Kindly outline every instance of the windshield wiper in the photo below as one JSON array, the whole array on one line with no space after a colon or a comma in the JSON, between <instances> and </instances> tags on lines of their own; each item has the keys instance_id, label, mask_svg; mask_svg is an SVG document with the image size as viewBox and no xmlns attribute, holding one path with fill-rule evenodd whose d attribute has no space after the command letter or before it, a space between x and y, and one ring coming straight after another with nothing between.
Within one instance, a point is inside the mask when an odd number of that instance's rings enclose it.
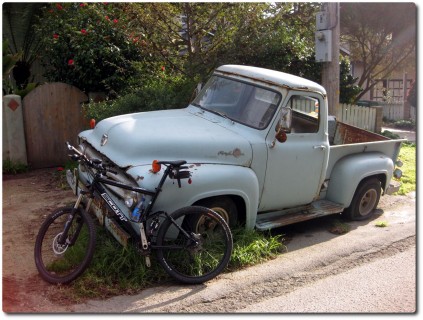
<instances>
[{"instance_id":1,"label":"windshield wiper","mask_svg":"<svg viewBox=\"0 0 423 320\"><path fill-rule=\"evenodd\" d=\"M209 110L210 111L219 115L229 120L233 123L234 123L233 119L232 119L225 114L225 113L221 111Z\"/></svg>"}]
</instances>

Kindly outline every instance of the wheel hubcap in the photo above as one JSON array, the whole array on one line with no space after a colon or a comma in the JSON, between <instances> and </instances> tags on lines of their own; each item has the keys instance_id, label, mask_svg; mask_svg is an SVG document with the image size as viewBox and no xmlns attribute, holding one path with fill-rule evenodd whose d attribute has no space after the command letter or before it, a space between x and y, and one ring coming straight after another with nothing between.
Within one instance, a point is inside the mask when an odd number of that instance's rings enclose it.
<instances>
[{"instance_id":1,"label":"wheel hubcap","mask_svg":"<svg viewBox=\"0 0 423 320\"><path fill-rule=\"evenodd\" d=\"M359 211L361 216L365 216L369 214L373 209L376 203L377 199L377 191L373 189L371 189L366 192L363 196L360 202L360 204Z\"/></svg>"},{"instance_id":2,"label":"wheel hubcap","mask_svg":"<svg viewBox=\"0 0 423 320\"><path fill-rule=\"evenodd\" d=\"M229 226L229 216L228 212L224 209L220 207L214 207L216 208L211 208L211 210L212 210L219 214L225 221Z\"/></svg>"}]
</instances>

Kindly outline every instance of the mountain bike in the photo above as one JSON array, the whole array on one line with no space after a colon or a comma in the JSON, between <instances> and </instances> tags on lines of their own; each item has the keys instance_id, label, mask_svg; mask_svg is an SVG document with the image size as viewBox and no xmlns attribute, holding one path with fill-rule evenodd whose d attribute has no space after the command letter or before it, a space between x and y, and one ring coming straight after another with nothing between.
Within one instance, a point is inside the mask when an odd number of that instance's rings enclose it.
<instances>
[{"instance_id":1,"label":"mountain bike","mask_svg":"<svg viewBox=\"0 0 423 320\"><path fill-rule=\"evenodd\" d=\"M93 199L99 200L106 205L108 217L130 235L131 242L145 259L147 267L151 266L150 255L153 250L159 263L170 276L183 283L196 284L206 282L220 274L229 262L233 247L232 235L229 227L221 216L208 208L197 206L187 206L170 213L153 210L155 203L161 192L165 181L169 178L176 180L181 188L181 180L190 178L191 174L185 160L171 161L155 161L156 174L161 173L161 166L165 167L164 172L155 190L134 186L110 179L106 173L116 174L112 166L108 166L99 159L90 158L68 143L67 145L71 158L83 166L89 177L89 181L77 192L78 196L74 206L59 208L49 215L42 224L36 238L34 253L36 267L44 281L55 284L64 284L73 281L85 271L92 260L96 244L96 226L89 212ZM139 201L133 208L130 214L125 214L113 198L107 186L117 187L137 193L141 196Z\"/></svg>"}]
</instances>

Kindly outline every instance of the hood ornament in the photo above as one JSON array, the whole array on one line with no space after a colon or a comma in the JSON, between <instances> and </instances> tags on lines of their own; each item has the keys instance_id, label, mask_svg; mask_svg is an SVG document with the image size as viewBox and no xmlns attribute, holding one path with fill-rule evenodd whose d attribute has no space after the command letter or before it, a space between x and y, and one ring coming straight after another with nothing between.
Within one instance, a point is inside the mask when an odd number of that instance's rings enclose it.
<instances>
[{"instance_id":1,"label":"hood ornament","mask_svg":"<svg viewBox=\"0 0 423 320\"><path fill-rule=\"evenodd\" d=\"M101 146L103 146L107 143L108 139L108 135L107 134L103 134L102 138L101 139Z\"/></svg>"}]
</instances>

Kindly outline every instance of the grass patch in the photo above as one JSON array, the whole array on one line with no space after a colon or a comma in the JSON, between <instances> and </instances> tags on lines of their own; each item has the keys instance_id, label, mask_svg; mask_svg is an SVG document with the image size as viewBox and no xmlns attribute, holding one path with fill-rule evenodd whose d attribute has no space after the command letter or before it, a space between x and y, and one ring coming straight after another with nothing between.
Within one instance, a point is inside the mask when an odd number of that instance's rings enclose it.
<instances>
[{"instance_id":1,"label":"grass patch","mask_svg":"<svg viewBox=\"0 0 423 320\"><path fill-rule=\"evenodd\" d=\"M383 228L388 226L388 222L384 221L377 221L375 224L376 228L377 227Z\"/></svg>"},{"instance_id":2,"label":"grass patch","mask_svg":"<svg viewBox=\"0 0 423 320\"><path fill-rule=\"evenodd\" d=\"M416 191L416 144L404 143L402 145L398 159L402 161L404 165L400 168L403 173L402 177L398 180L401 184L400 189L397 194L404 195L412 191Z\"/></svg>"},{"instance_id":3,"label":"grass patch","mask_svg":"<svg viewBox=\"0 0 423 320\"><path fill-rule=\"evenodd\" d=\"M229 266L230 270L234 270L253 265L273 258L278 254L284 251L286 248L283 242L284 240L281 235L272 236L268 234L261 233L255 230L246 230L242 228L233 230L234 242L234 247Z\"/></svg>"},{"instance_id":4,"label":"grass patch","mask_svg":"<svg viewBox=\"0 0 423 320\"><path fill-rule=\"evenodd\" d=\"M162 268L154 257L154 251L151 256L152 266L148 269L145 264L145 260L131 244L125 249L104 229L99 229L97 235L97 245L92 263L82 276L70 284L72 291L72 299L76 302L89 298L99 298L104 299L113 296L127 294L134 294L146 288L168 281L173 281ZM232 271L256 264L274 258L285 249L281 235L274 236L256 231L240 228L233 231L234 241L234 248L228 268Z\"/></svg>"}]
</instances>

